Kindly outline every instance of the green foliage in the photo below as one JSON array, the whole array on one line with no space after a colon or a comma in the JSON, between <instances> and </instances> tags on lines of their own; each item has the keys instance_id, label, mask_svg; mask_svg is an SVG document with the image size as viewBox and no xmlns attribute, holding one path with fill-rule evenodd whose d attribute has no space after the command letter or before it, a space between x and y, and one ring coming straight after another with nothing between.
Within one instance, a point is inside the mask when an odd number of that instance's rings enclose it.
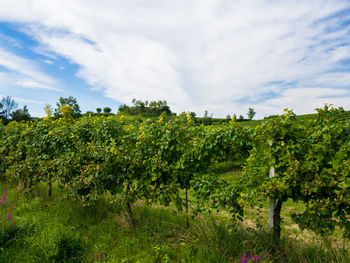
<instances>
[{"instance_id":1,"label":"green foliage","mask_svg":"<svg viewBox=\"0 0 350 263\"><path fill-rule=\"evenodd\" d=\"M14 246L16 242L16 239L18 235L20 229L12 226L3 230L0 230L0 247L5 248L7 248L11 246Z\"/></svg>"},{"instance_id":2,"label":"green foliage","mask_svg":"<svg viewBox=\"0 0 350 263\"><path fill-rule=\"evenodd\" d=\"M270 119L269 121L264 123L256 129L255 142L254 147L247 161L247 165L244 170L244 178L242 178L242 184L244 181L247 189L245 195L253 200L261 198L263 199L267 196L271 196L275 198L284 200L300 193L300 183L295 183L295 180L300 180L298 166L301 157L302 158L303 148L306 145L302 139L305 138L299 122L293 112L289 112L279 118ZM276 174L275 178L269 179L269 171L271 166L275 167ZM296 187L291 189L289 186Z\"/></svg>"},{"instance_id":3,"label":"green foliage","mask_svg":"<svg viewBox=\"0 0 350 263\"><path fill-rule=\"evenodd\" d=\"M247 116L249 120L252 120L254 117L256 113L253 108L249 108L248 111Z\"/></svg>"},{"instance_id":4,"label":"green foliage","mask_svg":"<svg viewBox=\"0 0 350 263\"><path fill-rule=\"evenodd\" d=\"M151 102L146 101L144 102L140 100L136 100L135 97L132 101L133 106L128 106L124 104L119 106L118 112L129 113L127 114L136 115L142 114L140 115L144 116L149 117L160 116L164 111L168 116L172 115L172 113L169 106L167 105L167 101L160 101L162 100L156 101L149 101Z\"/></svg>"},{"instance_id":5,"label":"green foliage","mask_svg":"<svg viewBox=\"0 0 350 263\"><path fill-rule=\"evenodd\" d=\"M25 189L31 190L38 182L45 182L51 185L56 182L65 190L66 196L76 197L86 205L92 205L102 195L107 192L112 194L123 193L123 198L128 207L137 200L142 199L148 202L159 202L164 205L174 202L180 211L184 207L188 208L188 199L182 195L181 191L190 189L194 176L206 174L211 163L235 155L247 156L250 147L248 134L241 131L246 130L233 122L219 128L200 126L195 126L192 117L185 114L169 119L164 112L156 122L147 121L140 123L125 123L117 117L110 117L98 116L73 119L70 114L65 114L63 118L57 119L46 119L42 121L27 123L12 123L5 128L2 140L3 146L0 157L2 158L7 180L23 184ZM71 108L67 104L61 108Z\"/></svg>"},{"instance_id":6,"label":"green foliage","mask_svg":"<svg viewBox=\"0 0 350 263\"><path fill-rule=\"evenodd\" d=\"M50 186L49 195L51 194L51 185L56 183L64 190L66 197L75 197L85 205L92 207L101 196L120 194L132 217L131 205L138 200L143 200L147 203L159 203L166 206L173 204L181 211L184 207L190 213L191 203L196 204L197 208L194 212L228 209L234 217L241 217L245 203L256 204L271 196L283 203L288 199L302 202L306 207L305 211L293 215L294 220L303 228L311 229L317 233L326 234L338 227L342 228L345 234L349 235L349 153L350 121L339 119L345 110L326 107L318 110L318 118L313 120L302 120L290 111L281 116L271 117L255 128L240 125L234 120L217 127L213 126L196 125L190 113L170 118L165 112L155 121L148 120L141 122L125 121L119 116L93 116L74 119L63 111L65 117L57 119L46 118L40 121L22 122L12 122L6 127L0 123L0 169L2 180L20 184L30 192L42 181ZM216 161L233 160L247 160L240 182L232 186L222 179L210 174L209 168L215 166ZM276 174L274 178L269 178L270 167L275 167ZM196 197L194 201L188 198L188 192L193 190ZM72 109L68 104L60 108Z\"/></svg>"},{"instance_id":7,"label":"green foliage","mask_svg":"<svg viewBox=\"0 0 350 263\"><path fill-rule=\"evenodd\" d=\"M53 248L54 252L52 256L50 258L51 261L57 263L69 263L67 262L75 263L84 262L84 258L85 250L84 246L80 238L71 235L65 234L64 234L58 238L55 243Z\"/></svg>"},{"instance_id":8,"label":"green foliage","mask_svg":"<svg viewBox=\"0 0 350 263\"><path fill-rule=\"evenodd\" d=\"M62 116L63 113L62 110L63 105L66 112L67 111L66 109L70 108L72 112L72 114L71 114L74 118L82 116L81 115L81 113L79 104L77 103L77 99L72 97L73 96L70 96L67 98L60 97L59 100L56 104L57 108L55 110L55 116L58 117ZM70 107L67 107L68 106Z\"/></svg>"},{"instance_id":9,"label":"green foliage","mask_svg":"<svg viewBox=\"0 0 350 263\"><path fill-rule=\"evenodd\" d=\"M202 119L202 124L207 125L211 125L212 123L212 113L210 116L209 114L207 110L206 110Z\"/></svg>"},{"instance_id":10,"label":"green foliage","mask_svg":"<svg viewBox=\"0 0 350 263\"><path fill-rule=\"evenodd\" d=\"M343 108L336 109L326 106L322 109L318 109L318 118L311 123L310 134L308 138L310 146L306 155L304 167L307 180L303 181L302 190L303 199L306 203L306 208L305 213L293 216L302 228L309 228L318 233L327 234L338 226L344 229L344 234L350 238L350 224L348 218L350 211L350 126L350 120L343 121L338 119L344 112Z\"/></svg>"},{"instance_id":11,"label":"green foliage","mask_svg":"<svg viewBox=\"0 0 350 263\"><path fill-rule=\"evenodd\" d=\"M233 217L242 220L243 212L243 208L239 192L236 185L233 185L222 179L212 174L213 175L204 175L194 179L193 186L195 193L196 200L197 202L196 213L201 213L210 214L213 210L217 212L223 210L228 210Z\"/></svg>"},{"instance_id":12,"label":"green foliage","mask_svg":"<svg viewBox=\"0 0 350 263\"><path fill-rule=\"evenodd\" d=\"M29 121L31 116L30 115L26 105L22 108L24 109L18 109L10 114L12 120L15 121L19 122L22 121Z\"/></svg>"},{"instance_id":13,"label":"green foliage","mask_svg":"<svg viewBox=\"0 0 350 263\"><path fill-rule=\"evenodd\" d=\"M302 229L307 228L323 235L335 230L336 225L343 229L345 235L349 236L350 225L347 218L350 212L349 186L348 182L349 174L349 161L350 121L337 121L337 116L345 111L341 108L335 109L326 106L322 109L318 109L317 119L309 121L302 120L290 111L286 111L285 115L270 118L256 129L255 141L254 146L247 161L241 183L245 189L243 193L245 199L253 203L260 202L270 196L284 203L288 198L305 203L307 209L302 213L294 213L293 217ZM275 167L275 178L269 178L269 171L271 167Z\"/></svg>"},{"instance_id":14,"label":"green foliage","mask_svg":"<svg viewBox=\"0 0 350 263\"><path fill-rule=\"evenodd\" d=\"M11 115L11 114L18 106L18 105L14 100L12 97L8 96L4 97L2 97L0 103L0 117L4 118L5 119L9 119Z\"/></svg>"},{"instance_id":15,"label":"green foliage","mask_svg":"<svg viewBox=\"0 0 350 263\"><path fill-rule=\"evenodd\" d=\"M49 104L45 104L44 110L46 115L47 116L43 118L51 118L53 115L53 110L51 105Z\"/></svg>"},{"instance_id":16,"label":"green foliage","mask_svg":"<svg viewBox=\"0 0 350 263\"><path fill-rule=\"evenodd\" d=\"M104 113L110 113L112 111L110 107L104 107L103 110Z\"/></svg>"}]
</instances>

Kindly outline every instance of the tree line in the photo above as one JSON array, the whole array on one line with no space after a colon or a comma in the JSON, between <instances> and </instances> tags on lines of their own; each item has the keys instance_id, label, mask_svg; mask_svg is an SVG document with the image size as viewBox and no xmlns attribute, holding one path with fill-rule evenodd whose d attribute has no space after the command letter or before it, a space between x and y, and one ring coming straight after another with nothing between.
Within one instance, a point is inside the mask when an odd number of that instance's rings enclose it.
<instances>
[{"instance_id":1,"label":"tree line","mask_svg":"<svg viewBox=\"0 0 350 263\"><path fill-rule=\"evenodd\" d=\"M0 119L2 119L4 123L8 123L10 119L16 121L26 121L30 120L31 117L29 113L28 109L26 105L21 109L18 109L18 105L14 100L14 99L9 96L8 96L1 98L0 105Z\"/></svg>"},{"instance_id":2,"label":"tree line","mask_svg":"<svg viewBox=\"0 0 350 263\"><path fill-rule=\"evenodd\" d=\"M152 101L145 101L134 99L132 101L132 107L125 104L120 105L117 112L133 115L140 115L146 117L159 117L164 111L167 116L176 116L176 113L173 113L168 105L166 100ZM22 109L18 109L18 105L12 97L8 96L2 98L0 102L0 117L6 125L10 121L27 121L31 119L31 116L26 105ZM45 105L44 109L46 116L57 118L67 115L71 115L74 119L82 116L81 110L76 98L70 96L66 98L60 97L59 98L55 109L49 104ZM213 120L213 115L205 111L203 117L196 117L195 113L191 111L191 115L194 119L196 123L207 125L210 125L217 122L221 123L228 122L232 119L234 119L239 122L242 121L252 120L256 113L253 108L249 108L246 120L241 114L238 119L234 113L233 117L227 114L226 119L219 119ZM102 108L98 107L95 112L91 111L87 111L85 115L97 115L101 114L108 115L113 114L111 107L106 107Z\"/></svg>"}]
</instances>

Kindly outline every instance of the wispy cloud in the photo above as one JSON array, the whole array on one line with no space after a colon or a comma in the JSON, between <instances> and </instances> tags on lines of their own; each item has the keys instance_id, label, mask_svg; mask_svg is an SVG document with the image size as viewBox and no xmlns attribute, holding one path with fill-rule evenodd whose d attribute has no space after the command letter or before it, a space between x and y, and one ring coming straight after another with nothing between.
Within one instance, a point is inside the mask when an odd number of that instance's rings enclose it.
<instances>
[{"instance_id":1,"label":"wispy cloud","mask_svg":"<svg viewBox=\"0 0 350 263\"><path fill-rule=\"evenodd\" d=\"M42 89L54 91L61 91L61 89L57 87L56 81L51 77L43 73L33 61L23 58L12 53L0 47L0 65L9 71L8 73L4 74L5 73L0 74L1 82L7 82L11 87L15 86L25 88L38 89Z\"/></svg>"},{"instance_id":2,"label":"wispy cloud","mask_svg":"<svg viewBox=\"0 0 350 263\"><path fill-rule=\"evenodd\" d=\"M0 45L19 47L22 47L22 44L17 39L10 37L9 37L4 34L0 32Z\"/></svg>"},{"instance_id":3,"label":"wispy cloud","mask_svg":"<svg viewBox=\"0 0 350 263\"><path fill-rule=\"evenodd\" d=\"M275 113L286 107L293 108L299 112L309 112L325 103L341 103L345 107L350 108L348 88L350 84L350 74L345 62L350 59L350 33L349 14L350 2L338 0L329 1L303 0L273 1L221 1L217 0L203 1L117 1L49 1L39 0L34 2L5 0L0 11L0 20L22 23L22 30L36 39L45 52L63 57L80 66L77 75L93 88L103 90L105 96L128 104L133 97L151 100L166 99L175 111L189 110L201 113L208 110L218 116L224 116L229 113L245 114L249 105L255 107L260 117ZM18 68L9 61L5 67L13 68L25 75L29 74L27 67ZM255 104L244 102L247 98L255 98ZM342 91L343 98L331 96ZM271 99L264 95L273 93L276 97ZM4 57L0 51L0 60Z\"/></svg>"},{"instance_id":4,"label":"wispy cloud","mask_svg":"<svg viewBox=\"0 0 350 263\"><path fill-rule=\"evenodd\" d=\"M29 103L41 105L44 103L42 101L30 99L27 99L15 97L13 99L18 102L26 104L24 103Z\"/></svg>"}]
</instances>

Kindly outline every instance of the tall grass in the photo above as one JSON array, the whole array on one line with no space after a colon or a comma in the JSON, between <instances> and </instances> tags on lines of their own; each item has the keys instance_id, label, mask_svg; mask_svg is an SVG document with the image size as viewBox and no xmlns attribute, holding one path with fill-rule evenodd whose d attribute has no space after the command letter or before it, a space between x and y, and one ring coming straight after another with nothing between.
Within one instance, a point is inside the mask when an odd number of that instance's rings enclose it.
<instances>
[{"instance_id":1,"label":"tall grass","mask_svg":"<svg viewBox=\"0 0 350 263\"><path fill-rule=\"evenodd\" d=\"M319 242L303 241L284 236L278 246L266 230L244 227L239 224L230 223L228 219L222 220L214 215L210 217L198 216L191 221L191 227L187 230L185 216L171 209L160 207L152 207L139 203L133 207L136 224L131 224L129 216L121 201L107 194L92 207L84 207L74 200L67 200L62 198L59 189L54 188L52 201L47 196L47 190L45 185L41 185L33 193L27 193L20 191L13 187L7 191L8 198L16 205L13 213L16 217L17 232L11 239L8 246L0 248L0 262L32 263L39 262L221 262L241 262L243 254L253 252L257 254L265 252L270 254L274 262L349 262L350 252L347 248L335 248L330 244Z\"/></svg>"}]
</instances>

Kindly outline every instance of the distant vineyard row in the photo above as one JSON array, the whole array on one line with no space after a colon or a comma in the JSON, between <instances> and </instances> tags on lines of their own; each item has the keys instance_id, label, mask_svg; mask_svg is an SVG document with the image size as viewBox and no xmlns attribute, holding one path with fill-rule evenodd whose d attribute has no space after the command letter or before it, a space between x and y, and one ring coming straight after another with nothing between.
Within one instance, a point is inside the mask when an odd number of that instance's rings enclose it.
<instances>
[{"instance_id":1,"label":"distant vineyard row","mask_svg":"<svg viewBox=\"0 0 350 263\"><path fill-rule=\"evenodd\" d=\"M339 118L344 114L343 108L335 109L324 106L313 119L299 118L289 110L283 115L267 119L254 128L238 125L234 120L217 127L211 126L195 125L192 116L184 114L170 118L163 114L157 121L125 122L117 116L101 116L85 117L74 119L68 115L54 120L46 117L43 121L21 122L11 122L8 126L0 125L0 169L1 181L13 183L22 183L28 191L39 182L46 182L51 187L53 181L65 189L67 196L79 198L84 204L89 205L106 193L121 195L131 216L133 203L140 199L150 203L155 202L166 206L173 202L179 210L185 209L189 215L188 189L194 189L196 201L191 204L192 214L208 212L212 209L228 209L235 218L242 218L245 206L265 201L267 197L273 197L277 200L275 233L279 234L280 212L283 202L290 198L302 202L307 206L303 213L291 215L302 229L307 228L323 235L334 230L336 226L342 228L346 236L350 237L350 119ZM209 165L216 162L234 158L246 159L242 177L233 185L208 172ZM272 166L275 170L275 178L269 178L269 171Z\"/></svg>"}]
</instances>

